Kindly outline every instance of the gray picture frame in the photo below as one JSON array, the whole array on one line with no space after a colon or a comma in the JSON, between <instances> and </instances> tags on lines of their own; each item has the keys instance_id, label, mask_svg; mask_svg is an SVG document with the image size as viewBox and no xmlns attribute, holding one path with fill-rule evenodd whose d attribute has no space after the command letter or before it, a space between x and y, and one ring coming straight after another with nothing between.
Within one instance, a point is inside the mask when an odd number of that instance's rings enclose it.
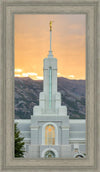
<instances>
[{"instance_id":1,"label":"gray picture frame","mask_svg":"<svg viewBox=\"0 0 100 172\"><path fill-rule=\"evenodd\" d=\"M0 58L0 108L0 138L0 151L1 149L0 158L0 171L17 171L30 171L34 172L65 171L76 171L100 172L100 165L99 161L100 157L100 124L99 126L100 118L100 92L99 88L100 84L100 48L99 50L100 42L100 34L99 30L100 26L100 0L19 0L0 0ZM29 13L36 14L86 14L86 140L87 154L86 158L82 159L52 159L48 160L40 159L26 159L14 158L14 14L31 14Z\"/></svg>"}]
</instances>

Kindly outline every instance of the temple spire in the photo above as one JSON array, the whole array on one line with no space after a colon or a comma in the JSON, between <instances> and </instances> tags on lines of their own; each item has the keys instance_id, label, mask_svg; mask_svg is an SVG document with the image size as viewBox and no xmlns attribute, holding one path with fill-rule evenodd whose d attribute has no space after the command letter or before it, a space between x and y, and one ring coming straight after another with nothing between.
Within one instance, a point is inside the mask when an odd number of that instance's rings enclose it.
<instances>
[{"instance_id":1,"label":"temple spire","mask_svg":"<svg viewBox=\"0 0 100 172\"><path fill-rule=\"evenodd\" d=\"M50 51L52 51L51 42L52 44L52 22L51 20L49 24L50 26Z\"/></svg>"},{"instance_id":2,"label":"temple spire","mask_svg":"<svg viewBox=\"0 0 100 172\"><path fill-rule=\"evenodd\" d=\"M50 21L49 25L50 27L50 48L48 57L50 58L53 57L52 50L52 22L54 21Z\"/></svg>"}]
</instances>

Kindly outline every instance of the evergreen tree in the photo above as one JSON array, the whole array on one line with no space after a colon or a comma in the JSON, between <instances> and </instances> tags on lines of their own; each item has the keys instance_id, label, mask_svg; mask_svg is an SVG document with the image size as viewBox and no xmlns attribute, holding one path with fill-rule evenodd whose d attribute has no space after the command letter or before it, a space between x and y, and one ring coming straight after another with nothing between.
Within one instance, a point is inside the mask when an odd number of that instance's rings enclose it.
<instances>
[{"instance_id":1,"label":"evergreen tree","mask_svg":"<svg viewBox=\"0 0 100 172\"><path fill-rule=\"evenodd\" d=\"M24 157L24 151L25 153L24 148L24 144L26 143L23 142L24 138L20 136L20 132L17 127L17 126L16 122L14 125L15 133L15 157Z\"/></svg>"}]
</instances>

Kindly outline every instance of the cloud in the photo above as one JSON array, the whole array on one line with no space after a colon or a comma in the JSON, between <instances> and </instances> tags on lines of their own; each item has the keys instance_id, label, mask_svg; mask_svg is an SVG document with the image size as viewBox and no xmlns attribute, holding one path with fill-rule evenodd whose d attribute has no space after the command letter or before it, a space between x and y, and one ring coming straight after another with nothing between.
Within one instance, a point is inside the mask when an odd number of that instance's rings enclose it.
<instances>
[{"instance_id":1,"label":"cloud","mask_svg":"<svg viewBox=\"0 0 100 172\"><path fill-rule=\"evenodd\" d=\"M67 77L71 78L75 78L75 76L74 75L70 75Z\"/></svg>"},{"instance_id":2,"label":"cloud","mask_svg":"<svg viewBox=\"0 0 100 172\"><path fill-rule=\"evenodd\" d=\"M22 69L15 69L15 72L19 72L18 73L22 72Z\"/></svg>"},{"instance_id":3,"label":"cloud","mask_svg":"<svg viewBox=\"0 0 100 172\"><path fill-rule=\"evenodd\" d=\"M59 73L57 73L57 76L61 76L61 74Z\"/></svg>"},{"instance_id":4,"label":"cloud","mask_svg":"<svg viewBox=\"0 0 100 172\"><path fill-rule=\"evenodd\" d=\"M22 73L22 76L26 77L31 76L37 76L37 73L27 72L29 73Z\"/></svg>"},{"instance_id":5,"label":"cloud","mask_svg":"<svg viewBox=\"0 0 100 172\"><path fill-rule=\"evenodd\" d=\"M21 77L21 75L19 74L15 74L15 77Z\"/></svg>"},{"instance_id":6,"label":"cloud","mask_svg":"<svg viewBox=\"0 0 100 172\"><path fill-rule=\"evenodd\" d=\"M32 73L26 73L30 76L37 76L37 73L34 73L30 72Z\"/></svg>"},{"instance_id":7,"label":"cloud","mask_svg":"<svg viewBox=\"0 0 100 172\"><path fill-rule=\"evenodd\" d=\"M23 78L24 77L28 77L29 76L28 73L22 73Z\"/></svg>"},{"instance_id":8,"label":"cloud","mask_svg":"<svg viewBox=\"0 0 100 172\"><path fill-rule=\"evenodd\" d=\"M42 80L43 80L43 76L37 76L37 79Z\"/></svg>"}]
</instances>

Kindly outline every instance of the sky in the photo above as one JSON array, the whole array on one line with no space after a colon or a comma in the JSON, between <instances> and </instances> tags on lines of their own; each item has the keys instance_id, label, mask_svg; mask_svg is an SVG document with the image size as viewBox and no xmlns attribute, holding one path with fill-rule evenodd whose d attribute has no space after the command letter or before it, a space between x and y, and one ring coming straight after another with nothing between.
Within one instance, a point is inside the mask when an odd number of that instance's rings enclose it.
<instances>
[{"instance_id":1,"label":"sky","mask_svg":"<svg viewBox=\"0 0 100 172\"><path fill-rule=\"evenodd\" d=\"M57 58L58 62L58 69L57 73L58 77L63 77L71 79L85 79L85 67L86 67L85 63L86 53L85 55L86 49L86 45L85 38L86 40L85 21L86 23L85 15L73 15L68 14L56 15L48 15L44 14L40 15L20 14L16 14L14 18L14 45L15 67L15 76L18 77L30 77L33 79L43 79L43 59L47 57L50 45L50 34L49 23L51 19L53 21L52 26L52 49L54 57Z\"/></svg>"}]
</instances>

